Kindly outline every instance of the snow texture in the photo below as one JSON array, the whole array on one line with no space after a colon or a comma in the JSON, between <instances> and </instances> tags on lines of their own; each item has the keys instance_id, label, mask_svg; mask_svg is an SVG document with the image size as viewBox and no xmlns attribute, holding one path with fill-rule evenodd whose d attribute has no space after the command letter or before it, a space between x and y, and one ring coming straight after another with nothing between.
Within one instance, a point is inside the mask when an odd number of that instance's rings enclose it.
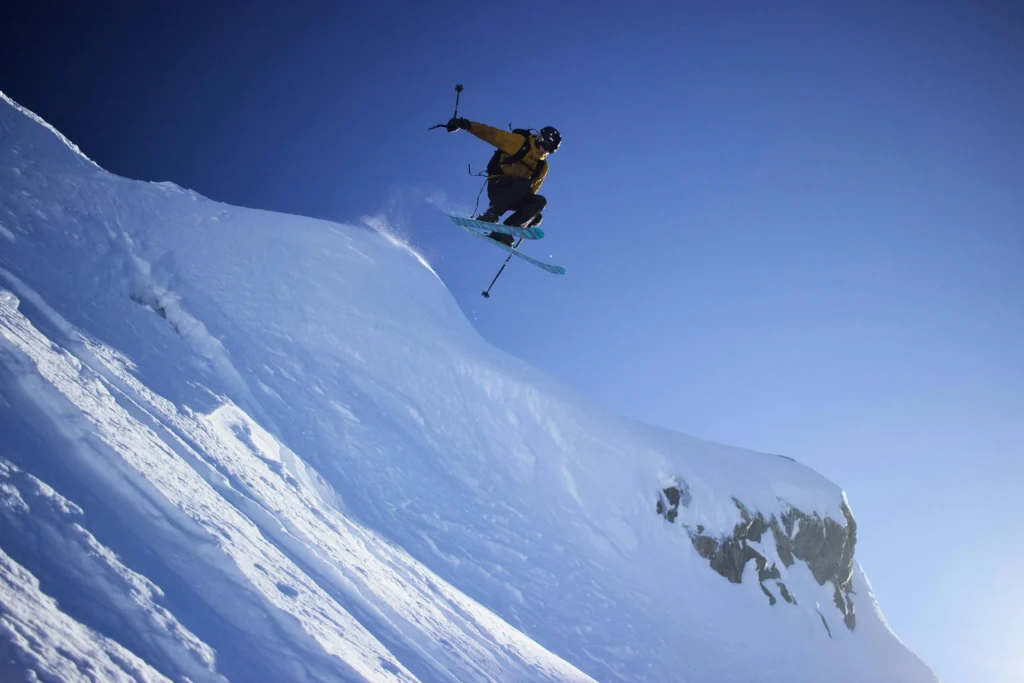
<instances>
[{"instance_id":1,"label":"snow texture","mask_svg":"<svg viewBox=\"0 0 1024 683\"><path fill-rule=\"evenodd\" d=\"M889 630L859 566L853 578L857 628L845 629L829 584L820 586L804 563L778 567L796 603L768 604L749 563L738 585L717 574L695 550L687 530L724 536L741 520L735 501L768 517L791 507L845 524L840 488L789 458L731 448L626 420L481 340L427 262L380 225L351 226L224 205L173 185L129 180L104 172L40 118L0 96L0 679L34 681L585 681L934 681L934 676ZM661 490L684 481L689 492L674 524L655 513ZM776 561L773 544L762 538L757 551Z\"/></svg>"}]
</instances>

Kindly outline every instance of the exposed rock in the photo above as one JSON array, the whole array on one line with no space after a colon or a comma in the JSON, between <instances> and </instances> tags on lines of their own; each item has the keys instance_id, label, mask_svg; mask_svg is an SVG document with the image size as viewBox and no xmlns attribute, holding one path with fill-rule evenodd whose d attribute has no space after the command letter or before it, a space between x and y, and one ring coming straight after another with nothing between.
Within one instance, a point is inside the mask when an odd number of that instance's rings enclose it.
<instances>
[{"instance_id":1,"label":"exposed rock","mask_svg":"<svg viewBox=\"0 0 1024 683\"><path fill-rule=\"evenodd\" d=\"M757 569L759 582L771 605L778 601L764 582L773 581L787 603L796 604L796 599L781 579L781 570L747 543L760 543L766 531L771 531L779 558L787 568L799 561L806 563L819 585L832 582L834 590L833 600L848 629L854 630L856 623L852 594L853 558L856 541L856 522L844 499L839 504L845 519L845 525L816 513L809 515L781 501L786 508L779 519L773 514L767 520L760 511L753 514L738 500L733 498L742 520L729 535L718 537L709 536L702 525L686 529L698 554L709 561L710 567L732 583L741 583L746 563L753 560ZM678 515L679 506L688 507L691 501L688 484L677 478L677 483L660 491L656 507L657 513L673 523ZM823 614L822 620L831 637L830 629Z\"/></svg>"},{"instance_id":2,"label":"exposed rock","mask_svg":"<svg viewBox=\"0 0 1024 683\"><path fill-rule=\"evenodd\" d=\"M832 638L831 630L824 615L823 616L820 611L818 613L825 628L830 638Z\"/></svg>"},{"instance_id":3,"label":"exposed rock","mask_svg":"<svg viewBox=\"0 0 1024 683\"><path fill-rule=\"evenodd\" d=\"M787 532L783 532L782 528L774 515L771 517L771 528L776 541L777 552L784 565L788 568L794 564L795 560L793 555L789 538L791 533L791 529Z\"/></svg>"},{"instance_id":4,"label":"exposed rock","mask_svg":"<svg viewBox=\"0 0 1024 683\"><path fill-rule=\"evenodd\" d=\"M712 568L733 583L741 583L742 575L746 562L752 559L758 560L760 566L768 561L745 543L745 538L730 537L720 540L704 535L696 534L691 536L692 541L699 554L710 562Z\"/></svg>"},{"instance_id":5,"label":"exposed rock","mask_svg":"<svg viewBox=\"0 0 1024 683\"><path fill-rule=\"evenodd\" d=\"M856 621L852 598L853 559L856 541L856 523L844 498L839 505L846 522L845 527L828 517L822 518L816 513L810 516L794 508L787 509L782 516L786 534L780 538L776 534L776 542L779 553L784 562L783 547L794 557L805 562L819 584L832 583L834 588L833 598L837 608L843 615L845 625L851 630L855 629Z\"/></svg>"},{"instance_id":6,"label":"exposed rock","mask_svg":"<svg viewBox=\"0 0 1024 683\"><path fill-rule=\"evenodd\" d=\"M766 559L760 555L755 553L756 557L755 559L757 564L759 581L762 583L772 579L781 579L781 572L773 562L770 566Z\"/></svg>"},{"instance_id":7,"label":"exposed rock","mask_svg":"<svg viewBox=\"0 0 1024 683\"><path fill-rule=\"evenodd\" d=\"M700 555L709 561L712 568L733 583L741 583L743 572L748 561L754 560L757 568L759 581L771 604L775 604L776 599L763 582L782 577L779 569L747 543L748 540L755 543L760 542L765 532L771 528L770 523L759 513L753 516L740 501L733 499L741 514L742 522L736 525L732 535L718 539L704 534L703 526L698 525L696 532L689 530L692 542Z\"/></svg>"},{"instance_id":8,"label":"exposed rock","mask_svg":"<svg viewBox=\"0 0 1024 683\"><path fill-rule=\"evenodd\" d=\"M660 493L656 508L657 513L663 516L670 522L674 522L678 514L678 509L681 505L684 507L688 507L692 499L688 485L684 480L680 483L676 483L663 489Z\"/></svg>"}]
</instances>

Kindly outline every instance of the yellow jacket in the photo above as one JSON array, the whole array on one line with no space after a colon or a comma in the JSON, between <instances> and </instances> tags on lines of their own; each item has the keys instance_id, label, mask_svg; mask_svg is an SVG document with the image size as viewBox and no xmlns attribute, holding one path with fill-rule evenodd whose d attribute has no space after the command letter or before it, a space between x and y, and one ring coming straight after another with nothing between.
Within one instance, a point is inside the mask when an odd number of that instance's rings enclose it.
<instances>
[{"instance_id":1,"label":"yellow jacket","mask_svg":"<svg viewBox=\"0 0 1024 683\"><path fill-rule=\"evenodd\" d=\"M531 185L534 193L538 192L547 174L548 166L546 159L548 153L537 145L535 135L529 135L525 141L523 135L498 129L479 122L471 121L469 132L500 150L500 161L504 162L509 157L518 153L525 143L530 148L518 162L500 166L502 175L532 179Z\"/></svg>"}]
</instances>

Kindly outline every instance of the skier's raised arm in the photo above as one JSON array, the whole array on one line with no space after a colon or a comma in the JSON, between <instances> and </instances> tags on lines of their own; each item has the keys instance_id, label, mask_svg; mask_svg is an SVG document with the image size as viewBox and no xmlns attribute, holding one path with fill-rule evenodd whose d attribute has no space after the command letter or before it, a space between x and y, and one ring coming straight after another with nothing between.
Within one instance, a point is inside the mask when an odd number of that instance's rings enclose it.
<instances>
[{"instance_id":1,"label":"skier's raised arm","mask_svg":"<svg viewBox=\"0 0 1024 683\"><path fill-rule=\"evenodd\" d=\"M522 147L524 140L523 136L515 133L509 132L481 123L462 118L454 119L448 122L447 130L452 131L460 128L469 132L507 154L514 154Z\"/></svg>"}]
</instances>

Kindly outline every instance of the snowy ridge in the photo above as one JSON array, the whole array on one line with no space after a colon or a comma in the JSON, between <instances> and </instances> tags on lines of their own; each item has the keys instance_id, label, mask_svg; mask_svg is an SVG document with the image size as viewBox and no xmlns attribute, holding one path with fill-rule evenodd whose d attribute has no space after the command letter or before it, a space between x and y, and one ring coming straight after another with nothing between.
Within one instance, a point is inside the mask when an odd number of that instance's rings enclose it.
<instances>
[{"instance_id":1,"label":"snowy ridge","mask_svg":"<svg viewBox=\"0 0 1024 683\"><path fill-rule=\"evenodd\" d=\"M47 130L52 134L52 138L36 136L33 140L48 142L55 138L80 159L96 166L79 148L56 129L40 117L33 112L23 107L13 100L2 91L0 91L0 103L5 103ZM8 133L0 126L0 137L4 137Z\"/></svg>"},{"instance_id":2,"label":"snowy ridge","mask_svg":"<svg viewBox=\"0 0 1024 683\"><path fill-rule=\"evenodd\" d=\"M832 591L803 560L789 565L767 536L748 543L774 564L796 602L769 606L752 562L740 567L742 583L729 583L696 551L694 533L722 539L745 521L743 509L780 520L790 511L847 528L842 490L793 460L713 444L623 419L480 340L423 258L391 237L378 218L369 229L222 205L170 184L129 181L79 161L77 149L8 100L0 105L0 452L0 544L5 584L32 594L38 618L58 622L85 657L129 680L455 680L930 681L933 675L892 636L858 567L850 580L859 615L856 629L845 628ZM1 665L46 676L62 663L54 651L6 634ZM671 523L655 512L665 488L685 484L686 500ZM0 598L0 618L13 613L18 599L6 589Z\"/></svg>"}]
</instances>

